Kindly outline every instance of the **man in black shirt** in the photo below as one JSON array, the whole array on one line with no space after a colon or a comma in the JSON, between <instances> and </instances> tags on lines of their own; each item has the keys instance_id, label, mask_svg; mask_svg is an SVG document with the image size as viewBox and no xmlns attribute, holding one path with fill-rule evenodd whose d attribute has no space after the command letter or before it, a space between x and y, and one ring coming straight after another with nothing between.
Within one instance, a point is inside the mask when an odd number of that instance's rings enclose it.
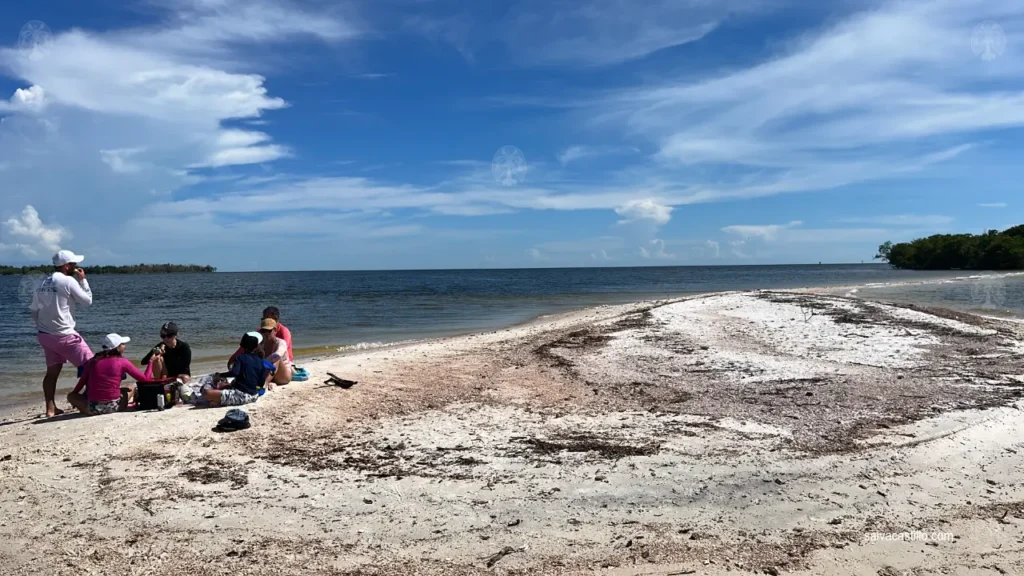
<instances>
[{"instance_id":1,"label":"man in black shirt","mask_svg":"<svg viewBox=\"0 0 1024 576\"><path fill-rule=\"evenodd\" d=\"M191 349L187 343L177 338L178 328L174 322L167 322L162 326L160 331L161 343L142 359L142 364L146 365L152 359L153 367L152 374L154 379L180 377L186 382L190 381Z\"/></svg>"}]
</instances>

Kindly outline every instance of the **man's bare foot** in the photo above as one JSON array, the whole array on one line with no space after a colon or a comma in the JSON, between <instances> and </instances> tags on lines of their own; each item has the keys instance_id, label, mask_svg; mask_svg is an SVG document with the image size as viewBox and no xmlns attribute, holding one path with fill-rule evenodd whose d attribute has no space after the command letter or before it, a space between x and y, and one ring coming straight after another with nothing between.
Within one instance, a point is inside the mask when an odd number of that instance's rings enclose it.
<instances>
[{"instance_id":1,"label":"man's bare foot","mask_svg":"<svg viewBox=\"0 0 1024 576\"><path fill-rule=\"evenodd\" d=\"M65 411L55 407L52 410L48 408L46 412L46 418L50 418L61 415L65 413Z\"/></svg>"}]
</instances>

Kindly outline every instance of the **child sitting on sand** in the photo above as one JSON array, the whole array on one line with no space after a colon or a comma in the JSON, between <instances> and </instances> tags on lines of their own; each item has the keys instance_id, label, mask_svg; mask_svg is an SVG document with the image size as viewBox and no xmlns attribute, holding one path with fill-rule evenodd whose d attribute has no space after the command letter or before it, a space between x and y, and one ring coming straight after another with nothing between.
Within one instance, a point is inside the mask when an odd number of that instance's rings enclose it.
<instances>
[{"instance_id":1,"label":"child sitting on sand","mask_svg":"<svg viewBox=\"0 0 1024 576\"><path fill-rule=\"evenodd\" d=\"M258 398L260 389L267 385L274 375L274 366L256 354L263 337L257 332L249 332L242 337L240 345L243 351L234 360L229 372L218 374L213 385L205 386L202 391L203 397L214 406L235 406L255 402ZM232 383L227 382L226 377L235 377Z\"/></svg>"}]
</instances>

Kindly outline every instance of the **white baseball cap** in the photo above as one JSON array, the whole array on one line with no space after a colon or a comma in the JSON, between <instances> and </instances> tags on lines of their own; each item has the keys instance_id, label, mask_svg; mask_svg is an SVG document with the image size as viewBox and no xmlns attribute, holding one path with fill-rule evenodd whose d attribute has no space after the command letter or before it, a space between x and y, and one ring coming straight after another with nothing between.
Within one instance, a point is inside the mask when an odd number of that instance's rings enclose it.
<instances>
[{"instance_id":1,"label":"white baseball cap","mask_svg":"<svg viewBox=\"0 0 1024 576\"><path fill-rule=\"evenodd\" d=\"M257 331L253 331L251 332L247 332L246 335L254 337L257 341L257 345L258 344L262 343L263 340L263 336Z\"/></svg>"},{"instance_id":2,"label":"white baseball cap","mask_svg":"<svg viewBox=\"0 0 1024 576\"><path fill-rule=\"evenodd\" d=\"M60 250L53 256L52 261L54 266L62 266L69 263L79 263L84 260L84 256L76 254L68 250Z\"/></svg>"},{"instance_id":3,"label":"white baseball cap","mask_svg":"<svg viewBox=\"0 0 1024 576\"><path fill-rule=\"evenodd\" d=\"M103 349L108 350L114 349L123 344L130 342L130 338L121 336L116 333L110 333L103 337L101 344Z\"/></svg>"}]
</instances>

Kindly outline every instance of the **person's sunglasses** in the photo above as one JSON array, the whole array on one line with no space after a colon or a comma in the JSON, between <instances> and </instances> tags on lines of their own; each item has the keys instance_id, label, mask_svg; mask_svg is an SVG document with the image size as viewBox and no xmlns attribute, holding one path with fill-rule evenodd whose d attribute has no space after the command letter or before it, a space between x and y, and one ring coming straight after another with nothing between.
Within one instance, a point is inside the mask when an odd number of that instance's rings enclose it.
<instances>
[{"instance_id":1,"label":"person's sunglasses","mask_svg":"<svg viewBox=\"0 0 1024 576\"><path fill-rule=\"evenodd\" d=\"M174 335L170 334L162 334L160 335L161 339L166 339L174 337Z\"/></svg>"}]
</instances>

